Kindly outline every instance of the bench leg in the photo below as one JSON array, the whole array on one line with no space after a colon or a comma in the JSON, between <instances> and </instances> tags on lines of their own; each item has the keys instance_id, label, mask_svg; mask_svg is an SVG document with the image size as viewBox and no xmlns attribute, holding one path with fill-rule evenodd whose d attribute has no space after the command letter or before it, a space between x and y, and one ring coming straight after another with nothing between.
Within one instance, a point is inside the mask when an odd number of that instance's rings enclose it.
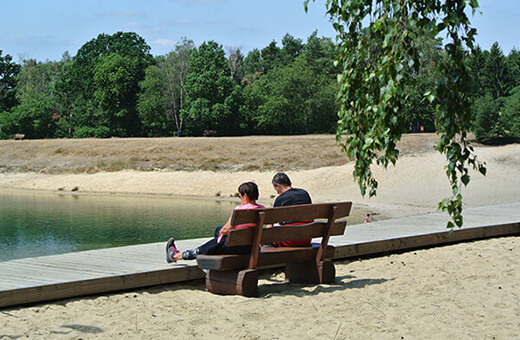
<instances>
[{"instance_id":1,"label":"bench leg","mask_svg":"<svg viewBox=\"0 0 520 340\"><path fill-rule=\"evenodd\" d=\"M318 267L320 278L320 283L324 283L329 284L334 282L335 281L336 273L334 264L332 260L330 260L326 259L321 262L319 268Z\"/></svg>"},{"instance_id":2,"label":"bench leg","mask_svg":"<svg viewBox=\"0 0 520 340\"><path fill-rule=\"evenodd\" d=\"M285 269L286 281L293 283L310 283L314 284L325 283L332 283L335 279L335 268L333 262L330 260L323 260L318 267L314 261L295 263L287 263Z\"/></svg>"},{"instance_id":3,"label":"bench leg","mask_svg":"<svg viewBox=\"0 0 520 340\"><path fill-rule=\"evenodd\" d=\"M257 270L251 269L247 269L245 270L221 271L209 270L206 275L206 287L208 291L215 294L228 295L240 295L248 297L254 297L258 296L258 274Z\"/></svg>"}]
</instances>

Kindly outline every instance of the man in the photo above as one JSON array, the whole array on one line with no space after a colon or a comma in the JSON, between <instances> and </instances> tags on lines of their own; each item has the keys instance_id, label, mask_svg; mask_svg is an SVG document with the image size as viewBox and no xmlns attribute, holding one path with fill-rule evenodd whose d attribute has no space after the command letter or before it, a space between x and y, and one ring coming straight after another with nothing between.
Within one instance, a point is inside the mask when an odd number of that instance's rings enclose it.
<instances>
[{"instance_id":1,"label":"man","mask_svg":"<svg viewBox=\"0 0 520 340\"><path fill-rule=\"evenodd\" d=\"M287 206L305 204L311 204L312 202L310 195L306 190L298 188L293 188L289 177L284 173L276 173L272 180L272 184L278 195L273 203L273 207ZM303 240L278 242L272 244L273 246L278 247L310 246L311 242L311 239L307 239ZM305 222L298 222L294 223L287 223L283 225L299 225L307 223Z\"/></svg>"}]
</instances>

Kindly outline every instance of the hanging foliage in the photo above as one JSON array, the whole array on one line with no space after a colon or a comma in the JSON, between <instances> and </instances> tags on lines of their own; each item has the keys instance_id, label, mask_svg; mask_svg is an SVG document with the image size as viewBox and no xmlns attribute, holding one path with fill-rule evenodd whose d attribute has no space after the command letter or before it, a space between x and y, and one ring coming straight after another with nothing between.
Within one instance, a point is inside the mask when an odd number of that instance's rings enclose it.
<instances>
[{"instance_id":1,"label":"hanging foliage","mask_svg":"<svg viewBox=\"0 0 520 340\"><path fill-rule=\"evenodd\" d=\"M435 86L424 95L425 99L436 105L436 120L437 131L441 136L436 148L446 156L447 162L445 169L451 185L452 195L439 203L439 209L448 212L452 219L446 227L450 228L463 226L461 187L467 185L470 180L468 167L472 166L485 175L485 165L479 161L467 139L471 119L469 90L470 78L464 63L465 52L472 49L476 30L471 28L467 12L477 10L478 2L474 0L329 0L326 3L327 12L338 35L340 51L336 61L342 70L338 77L339 85L340 116L337 140L345 154L355 161L353 175L357 180L362 194L376 195L378 184L371 171L373 163L386 167L390 164L395 164L399 155L396 145L405 129L403 110L408 97L407 89L414 85L420 65L420 52L416 42L418 35L428 35L433 38L440 36L445 40L445 58L437 67L438 80ZM306 11L309 0L304 1Z\"/></svg>"}]
</instances>

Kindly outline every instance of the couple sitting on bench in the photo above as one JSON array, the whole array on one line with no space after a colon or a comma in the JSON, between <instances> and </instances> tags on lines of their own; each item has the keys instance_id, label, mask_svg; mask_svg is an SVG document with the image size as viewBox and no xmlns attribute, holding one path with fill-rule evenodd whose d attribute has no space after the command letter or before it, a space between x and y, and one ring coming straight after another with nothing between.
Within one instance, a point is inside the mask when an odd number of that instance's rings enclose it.
<instances>
[{"instance_id":1,"label":"couple sitting on bench","mask_svg":"<svg viewBox=\"0 0 520 340\"><path fill-rule=\"evenodd\" d=\"M213 238L199 247L181 252L177 249L174 242L174 238L169 239L166 246L166 259L168 263L175 262L179 260L191 260L196 259L198 254L209 255L232 254L249 254L251 251L251 246L247 245L230 247L226 246L226 239L230 230L237 229L255 227L254 223L241 224L232 226L232 215L230 217L224 226L217 227ZM273 203L273 207L289 206L312 203L309 193L302 189L292 188L292 184L288 176L284 173L277 173L273 178L272 183L278 195ZM233 210L255 209L266 208L256 203L259 196L258 186L252 182L247 182L240 185L238 189L238 195L242 203ZM274 242L269 246L278 247L307 247L311 245L311 239ZM307 222L298 222L285 225L295 225L309 223Z\"/></svg>"}]
</instances>

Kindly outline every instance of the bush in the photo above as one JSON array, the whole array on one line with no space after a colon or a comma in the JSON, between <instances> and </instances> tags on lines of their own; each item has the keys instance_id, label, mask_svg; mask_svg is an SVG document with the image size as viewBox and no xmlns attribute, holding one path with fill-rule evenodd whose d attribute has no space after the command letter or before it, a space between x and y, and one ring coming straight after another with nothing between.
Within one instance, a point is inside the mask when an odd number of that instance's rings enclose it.
<instances>
[{"instance_id":1,"label":"bush","mask_svg":"<svg viewBox=\"0 0 520 340\"><path fill-rule=\"evenodd\" d=\"M15 116L10 112L8 111L2 111L4 112L0 112L0 139L9 139L13 138L14 134L19 132L18 131L18 123Z\"/></svg>"},{"instance_id":2,"label":"bush","mask_svg":"<svg viewBox=\"0 0 520 340\"><path fill-rule=\"evenodd\" d=\"M504 130L504 134L507 139L512 142L520 142L520 86L511 91L512 95L504 100L504 106L502 115L500 117L501 124Z\"/></svg>"},{"instance_id":3,"label":"bush","mask_svg":"<svg viewBox=\"0 0 520 340\"><path fill-rule=\"evenodd\" d=\"M478 141L485 144L495 144L499 142L503 136L499 122L500 112L499 101L492 98L491 95L487 95L476 100L473 109L475 119L474 124L474 131Z\"/></svg>"},{"instance_id":4,"label":"bush","mask_svg":"<svg viewBox=\"0 0 520 340\"><path fill-rule=\"evenodd\" d=\"M110 130L109 128L104 126L100 127L95 127L83 126L75 129L73 136L73 138L93 138L91 137L100 138L106 138L110 137Z\"/></svg>"}]
</instances>

